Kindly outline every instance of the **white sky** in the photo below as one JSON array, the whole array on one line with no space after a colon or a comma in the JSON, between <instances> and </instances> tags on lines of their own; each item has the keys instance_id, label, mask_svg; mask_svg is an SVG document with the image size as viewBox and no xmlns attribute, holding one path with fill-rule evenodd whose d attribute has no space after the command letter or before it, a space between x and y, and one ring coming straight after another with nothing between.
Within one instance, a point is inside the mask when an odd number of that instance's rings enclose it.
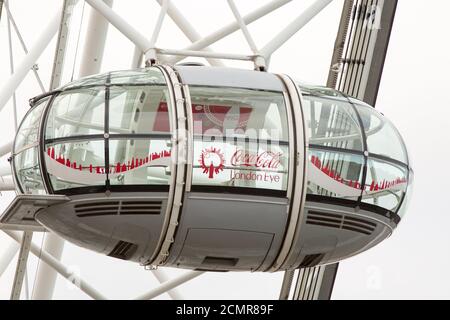
<instances>
[{"instance_id":1,"label":"white sky","mask_svg":"<svg viewBox=\"0 0 450 320\"><path fill-rule=\"evenodd\" d=\"M450 44L441 36L448 33L447 14L450 10L450 2L446 0L402 0L399 5L379 96L377 108L396 124L406 141L412 159L416 177L413 196L408 214L393 236L374 249L341 263L333 297L335 299L414 299L425 298L450 299L450 233L446 230L450 223L447 201L450 172L446 166L450 157L449 144L450 111L447 99L450 69ZM276 53L271 59L271 71L289 74L297 79L312 83L325 84L342 6L344 0L335 0L332 4ZM109 298L128 298L136 296L154 287L157 283L150 273L138 265L109 258L66 244L62 262L76 270ZM179 288L180 292L188 299L220 299L235 298L273 299L278 297L282 274L227 273L223 274L207 274ZM11 9L27 45L31 48L34 41L58 7L53 0L28 1L24 0L12 0ZM190 1L173 0L200 33L205 35L234 19L225 0L208 1L204 0ZM250 30L258 46L262 47L268 40L312 2L296 0L250 26ZM115 0L114 9L149 37L159 10L154 0ZM134 46L114 28L110 26L102 70L129 69ZM5 11L0 22L0 91L9 77L9 60ZM182 48L190 43L167 18L157 46L171 48ZM16 92L20 119L28 109L28 99L40 93L31 72ZM240 33L236 33L212 47L219 52L248 53L249 49ZM13 138L12 104L10 102L0 114L1 144ZM54 48L54 40L38 61L41 75L47 88L52 67ZM55 297L65 299L83 299L88 297L58 277ZM0 281L0 300L9 297L15 267L12 263ZM235 1L243 15L268 1ZM31 289L37 265L37 259L30 257L29 276ZM15 37L14 42L14 56L16 64L20 63L23 53ZM15 195L4 192L0 198L0 208L5 208ZM11 242L4 234L0 234L0 257ZM73 67L77 78L78 63L71 62L65 81L70 80ZM180 274L180 270L162 269L170 275ZM244 63L227 63L232 66L252 67ZM42 240L40 235L35 235L34 241L40 245ZM90 9L86 3L84 18L88 17ZM0 166L8 165L4 157L0 162ZM71 44L75 48L76 33Z\"/></svg>"}]
</instances>

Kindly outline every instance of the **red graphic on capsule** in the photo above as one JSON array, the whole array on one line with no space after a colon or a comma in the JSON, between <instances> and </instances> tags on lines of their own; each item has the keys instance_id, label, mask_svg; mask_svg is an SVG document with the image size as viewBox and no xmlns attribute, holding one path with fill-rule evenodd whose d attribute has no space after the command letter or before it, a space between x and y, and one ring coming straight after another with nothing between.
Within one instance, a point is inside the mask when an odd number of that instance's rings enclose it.
<instances>
[{"instance_id":1,"label":"red graphic on capsule","mask_svg":"<svg viewBox=\"0 0 450 320\"><path fill-rule=\"evenodd\" d=\"M199 160L200 165L203 170L203 173L208 174L209 179L213 179L215 174L217 174L224 170L224 165L225 161L224 156L219 149L214 148L205 149L203 150Z\"/></svg>"}]
</instances>

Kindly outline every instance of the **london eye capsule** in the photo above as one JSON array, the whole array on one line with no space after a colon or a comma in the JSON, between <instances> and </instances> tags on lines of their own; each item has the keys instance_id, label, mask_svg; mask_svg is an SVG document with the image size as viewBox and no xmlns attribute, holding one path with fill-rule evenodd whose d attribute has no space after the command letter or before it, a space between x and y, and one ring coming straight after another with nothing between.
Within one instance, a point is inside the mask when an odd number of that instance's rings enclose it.
<instances>
[{"instance_id":1,"label":"london eye capsule","mask_svg":"<svg viewBox=\"0 0 450 320\"><path fill-rule=\"evenodd\" d=\"M171 66L161 65L138 70L110 72L81 79L31 100L32 107L23 120L15 140L12 163L18 195L0 219L2 223L35 230L51 230L70 242L105 255L146 265L217 271L275 271L309 267L337 262L371 248L390 236L400 222L406 210L412 175L405 146L398 132L388 119L364 103L328 88L303 85L284 75L235 69L194 66Z\"/></svg>"}]
</instances>

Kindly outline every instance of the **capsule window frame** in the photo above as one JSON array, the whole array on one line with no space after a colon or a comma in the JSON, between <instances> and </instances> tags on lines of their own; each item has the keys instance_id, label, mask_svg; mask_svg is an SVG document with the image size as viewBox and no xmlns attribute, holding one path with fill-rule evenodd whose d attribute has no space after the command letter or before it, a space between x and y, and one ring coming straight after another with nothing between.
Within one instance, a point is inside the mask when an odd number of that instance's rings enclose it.
<instances>
[{"instance_id":1,"label":"capsule window frame","mask_svg":"<svg viewBox=\"0 0 450 320\"><path fill-rule=\"evenodd\" d=\"M194 184L194 169L196 168L193 163L189 168L191 177L188 189L190 192L213 193L242 194L254 196L263 196L279 198L285 198L290 196L292 187L292 181L294 172L291 172L291 164L295 159L296 149L296 145L290 136L291 131L294 130L294 126L290 108L292 108L292 103L287 99L289 95L285 88L283 91L261 89L248 87L213 86L192 84L186 86L189 93L190 103L188 115L190 127L193 128L192 101L192 95L191 88L201 89L202 88L207 88L219 90L221 89L225 90L230 89L246 91L263 92L277 94L282 98L286 123L286 140L272 140L261 138L256 138L232 137L225 135L209 135L205 136L202 134L195 135L193 131L191 136L192 142L192 156L194 155L193 150L195 147L195 141L200 140L204 137L209 138L208 142L213 142L217 140L225 141L229 139L235 142L241 142L248 143L255 142L259 145L261 141L268 145L275 143L281 146L287 147L288 163L286 167L286 173L280 172L286 175L286 187L283 189L255 188L242 186L226 186L214 185ZM281 83L285 86L283 82L280 78ZM195 162L195 157L192 162Z\"/></svg>"},{"instance_id":2,"label":"capsule window frame","mask_svg":"<svg viewBox=\"0 0 450 320\"><path fill-rule=\"evenodd\" d=\"M82 187L67 189L55 190L50 178L45 161L45 152L46 146L50 143L69 143L75 141L104 140L104 149L105 171L109 170L109 139L116 139L126 140L145 139L152 140L156 137L159 140L173 140L172 130L173 120L175 116L175 107L170 99L168 100L169 110L169 122L171 129L168 134L158 133L134 134L109 134L109 120L110 112L109 108L111 87L132 87L155 86L162 86L161 83L148 82L142 83L127 83L111 84L110 80L111 72L108 71L105 84L96 84L84 86L75 86L52 91L29 101L34 107L41 100L47 97L50 97L41 116L39 137L41 142L39 148L39 162L43 183L47 194L59 194L72 195L96 192L101 193L110 191L115 192L123 192L127 191L146 192L150 191L157 192L169 192L171 184L170 177L167 185L122 185L110 185L108 177L103 185ZM103 134L85 135L80 135L48 139L45 138L48 118L55 99L61 94L87 88L101 88L105 92L104 103L104 123ZM166 88L170 91L171 84L165 76L164 72L159 68L154 68L164 76ZM15 179L18 181L15 173ZM22 185L18 184L22 189Z\"/></svg>"},{"instance_id":3,"label":"capsule window frame","mask_svg":"<svg viewBox=\"0 0 450 320\"><path fill-rule=\"evenodd\" d=\"M353 109L357 116L357 119L359 123L359 130L362 137L363 147L362 151L317 145L312 145L308 143L310 150L336 152L351 155L356 155L364 157L364 170L361 188L365 188L367 181L368 163L370 159L387 163L393 166L398 166L406 170L407 186L403 194L398 206L394 212L379 206L369 204L362 201L362 196L353 204L355 208L365 208L372 212L377 213L392 219L394 222L398 223L401 219L399 214L409 193L409 189L412 188L410 180L412 169L409 163L409 156L404 141L397 128L390 123L399 139L399 141L402 145L400 146L405 152L407 163L382 155L369 152L367 137L362 118L356 105L367 108L372 108L371 106L364 104L358 104L357 101L349 96L334 90L333 93L340 93L337 95L328 95L324 92L320 95L323 99L338 100L348 103ZM317 199L321 197L325 201L338 203L343 201L346 202L352 202L339 198L330 198L323 196L311 194L307 193L307 197ZM301 84L297 83L297 86L302 96L306 94L315 96L309 92L315 88L304 87L308 90L305 94Z\"/></svg>"}]
</instances>

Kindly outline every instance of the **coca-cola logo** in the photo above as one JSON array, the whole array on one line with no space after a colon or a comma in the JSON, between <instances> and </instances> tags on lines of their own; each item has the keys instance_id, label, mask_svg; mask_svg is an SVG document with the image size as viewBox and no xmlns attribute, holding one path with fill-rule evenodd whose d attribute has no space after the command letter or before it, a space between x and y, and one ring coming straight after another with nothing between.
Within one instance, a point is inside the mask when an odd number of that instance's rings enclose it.
<instances>
[{"instance_id":1,"label":"coca-cola logo","mask_svg":"<svg viewBox=\"0 0 450 320\"><path fill-rule=\"evenodd\" d=\"M232 166L253 167L259 169L266 169L275 170L279 168L281 161L282 153L280 152L276 153L271 151L265 151L261 153L253 153L245 151L241 149L237 149L232 156L230 162Z\"/></svg>"}]
</instances>

